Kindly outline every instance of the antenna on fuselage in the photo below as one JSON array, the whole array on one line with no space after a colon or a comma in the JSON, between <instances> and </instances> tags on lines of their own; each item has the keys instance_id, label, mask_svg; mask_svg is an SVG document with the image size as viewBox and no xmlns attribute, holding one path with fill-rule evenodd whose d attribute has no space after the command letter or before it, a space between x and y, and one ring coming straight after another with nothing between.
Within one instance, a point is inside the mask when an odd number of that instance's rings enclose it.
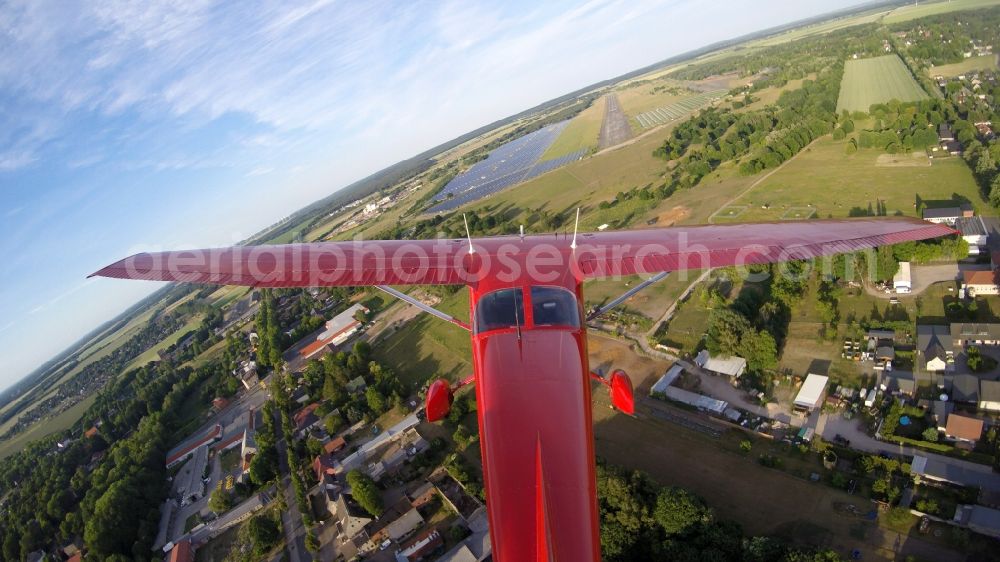
<instances>
[{"instance_id":1,"label":"antenna on fuselage","mask_svg":"<svg viewBox=\"0 0 1000 562\"><path fill-rule=\"evenodd\" d=\"M520 236L522 242L524 238L524 226L522 223L520 226Z\"/></svg>"},{"instance_id":2,"label":"antenna on fuselage","mask_svg":"<svg viewBox=\"0 0 1000 562\"><path fill-rule=\"evenodd\" d=\"M577 247L577 243L576 243L578 227L579 223L580 211L580 207L578 207L576 214L576 219L574 227L574 232L573 239L571 244L571 248L575 250Z\"/></svg>"},{"instance_id":3,"label":"antenna on fuselage","mask_svg":"<svg viewBox=\"0 0 1000 562\"><path fill-rule=\"evenodd\" d=\"M465 212L463 214L463 219L465 227L467 233L467 237L469 244L469 254L474 254L475 252L472 241L471 236L471 232L470 232Z\"/></svg>"}]
</instances>

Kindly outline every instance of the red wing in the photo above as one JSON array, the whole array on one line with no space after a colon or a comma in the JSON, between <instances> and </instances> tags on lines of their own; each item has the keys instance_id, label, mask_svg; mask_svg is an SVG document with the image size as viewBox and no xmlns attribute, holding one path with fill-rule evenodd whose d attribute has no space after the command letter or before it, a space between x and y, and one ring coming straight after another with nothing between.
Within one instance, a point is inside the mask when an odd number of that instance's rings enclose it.
<instances>
[{"instance_id":1,"label":"red wing","mask_svg":"<svg viewBox=\"0 0 1000 562\"><path fill-rule=\"evenodd\" d=\"M228 248L136 254L91 274L116 278L272 287L446 284L475 284L481 281L508 283L552 283L555 279L571 275L581 278L661 272L802 259L954 234L951 228L910 218L868 218L857 219L695 226L580 234L576 249L571 247L572 237L568 234L479 238L474 240L475 254L470 254L467 240L456 239L397 241L355 241Z\"/></svg>"},{"instance_id":2,"label":"red wing","mask_svg":"<svg viewBox=\"0 0 1000 562\"><path fill-rule=\"evenodd\" d=\"M266 245L136 254L105 267L90 275L115 278L268 287L350 286L439 284L465 284L463 259L468 253L467 242L460 240L434 240L390 241L372 240L279 245Z\"/></svg>"},{"instance_id":3,"label":"red wing","mask_svg":"<svg viewBox=\"0 0 1000 562\"><path fill-rule=\"evenodd\" d=\"M641 273L651 273L767 263L810 258L956 234L952 228L912 218L877 218L688 226L658 229L606 232L580 235L578 266L584 277L592 278Z\"/></svg>"}]
</instances>

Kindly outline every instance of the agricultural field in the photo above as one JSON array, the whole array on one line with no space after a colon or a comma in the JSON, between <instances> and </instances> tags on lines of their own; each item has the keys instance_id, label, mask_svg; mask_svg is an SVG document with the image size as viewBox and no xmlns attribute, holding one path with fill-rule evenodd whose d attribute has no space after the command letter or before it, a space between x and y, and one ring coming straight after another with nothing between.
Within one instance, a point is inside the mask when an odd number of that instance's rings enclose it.
<instances>
[{"instance_id":1,"label":"agricultural field","mask_svg":"<svg viewBox=\"0 0 1000 562\"><path fill-rule=\"evenodd\" d=\"M914 166L879 166L880 150L863 149L852 155L845 154L845 141L835 141L827 137L817 141L792 160L769 176L764 177L758 185L713 216L713 222L727 222L731 220L743 222L801 219L810 216L840 218L863 212L879 200L883 201L889 215L900 213L907 216L917 216L917 198L927 201L951 200L955 197L968 199L980 214L992 215L996 212L983 200L972 174L965 162L958 158L934 159L932 165ZM727 216L730 211L735 211L737 216Z\"/></svg>"},{"instance_id":2,"label":"agricultural field","mask_svg":"<svg viewBox=\"0 0 1000 562\"><path fill-rule=\"evenodd\" d=\"M850 60L846 62L844 74L838 99L837 112L844 110L867 112L872 104L885 102L895 99L901 101L914 101L928 98L927 94L913 78L899 57L895 54L865 59Z\"/></svg>"},{"instance_id":3,"label":"agricultural field","mask_svg":"<svg viewBox=\"0 0 1000 562\"><path fill-rule=\"evenodd\" d=\"M560 157L565 155L583 150L589 151L597 146L597 142L604 113L605 103L605 97L598 98L586 109L573 118L552 144L547 148L540 158L542 161Z\"/></svg>"},{"instance_id":4,"label":"agricultural field","mask_svg":"<svg viewBox=\"0 0 1000 562\"><path fill-rule=\"evenodd\" d=\"M971 57L966 59L961 62L952 64L936 66L932 66L927 70L927 74L932 77L938 76L949 77L954 77L966 74L975 71L993 71L997 70L997 55L987 55Z\"/></svg>"},{"instance_id":5,"label":"agricultural field","mask_svg":"<svg viewBox=\"0 0 1000 562\"><path fill-rule=\"evenodd\" d=\"M73 426L96 400L98 394L94 393L52 418L35 423L9 440L0 441L0 460L9 456L21 450L30 442L38 440L51 434L65 430Z\"/></svg>"},{"instance_id":6,"label":"agricultural field","mask_svg":"<svg viewBox=\"0 0 1000 562\"><path fill-rule=\"evenodd\" d=\"M922 3L915 5L907 5L894 9L883 18L882 23L887 25L954 11L967 10L983 8L1000 4L997 0L950 0L946 2L942 1Z\"/></svg>"}]
</instances>

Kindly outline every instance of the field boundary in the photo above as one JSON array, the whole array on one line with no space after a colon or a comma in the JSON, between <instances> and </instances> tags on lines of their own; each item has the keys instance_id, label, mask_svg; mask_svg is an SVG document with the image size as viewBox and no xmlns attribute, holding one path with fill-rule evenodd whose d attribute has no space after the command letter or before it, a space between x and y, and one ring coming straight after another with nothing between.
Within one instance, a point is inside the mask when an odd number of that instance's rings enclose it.
<instances>
[{"instance_id":1,"label":"field boundary","mask_svg":"<svg viewBox=\"0 0 1000 562\"><path fill-rule=\"evenodd\" d=\"M791 207L782 214L781 220L802 220L812 218L816 213L816 209L811 207ZM793 216L789 216L789 214L796 211L809 212L804 216L799 215Z\"/></svg>"}]
</instances>

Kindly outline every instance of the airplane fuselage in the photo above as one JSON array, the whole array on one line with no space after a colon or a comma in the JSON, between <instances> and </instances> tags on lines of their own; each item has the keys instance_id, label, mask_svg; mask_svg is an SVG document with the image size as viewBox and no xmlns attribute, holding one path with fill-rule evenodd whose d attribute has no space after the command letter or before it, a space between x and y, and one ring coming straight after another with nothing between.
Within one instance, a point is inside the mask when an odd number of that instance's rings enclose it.
<instances>
[{"instance_id":1,"label":"airplane fuselage","mask_svg":"<svg viewBox=\"0 0 1000 562\"><path fill-rule=\"evenodd\" d=\"M502 561L553 560L598 561L600 554L590 382L581 285L572 279L550 285L517 284L481 286L471 288L472 344L484 479L494 560ZM494 299L495 291L519 291L520 301ZM484 324L484 316L508 314L500 323ZM567 306L572 299L574 322L567 319Z\"/></svg>"}]
</instances>

